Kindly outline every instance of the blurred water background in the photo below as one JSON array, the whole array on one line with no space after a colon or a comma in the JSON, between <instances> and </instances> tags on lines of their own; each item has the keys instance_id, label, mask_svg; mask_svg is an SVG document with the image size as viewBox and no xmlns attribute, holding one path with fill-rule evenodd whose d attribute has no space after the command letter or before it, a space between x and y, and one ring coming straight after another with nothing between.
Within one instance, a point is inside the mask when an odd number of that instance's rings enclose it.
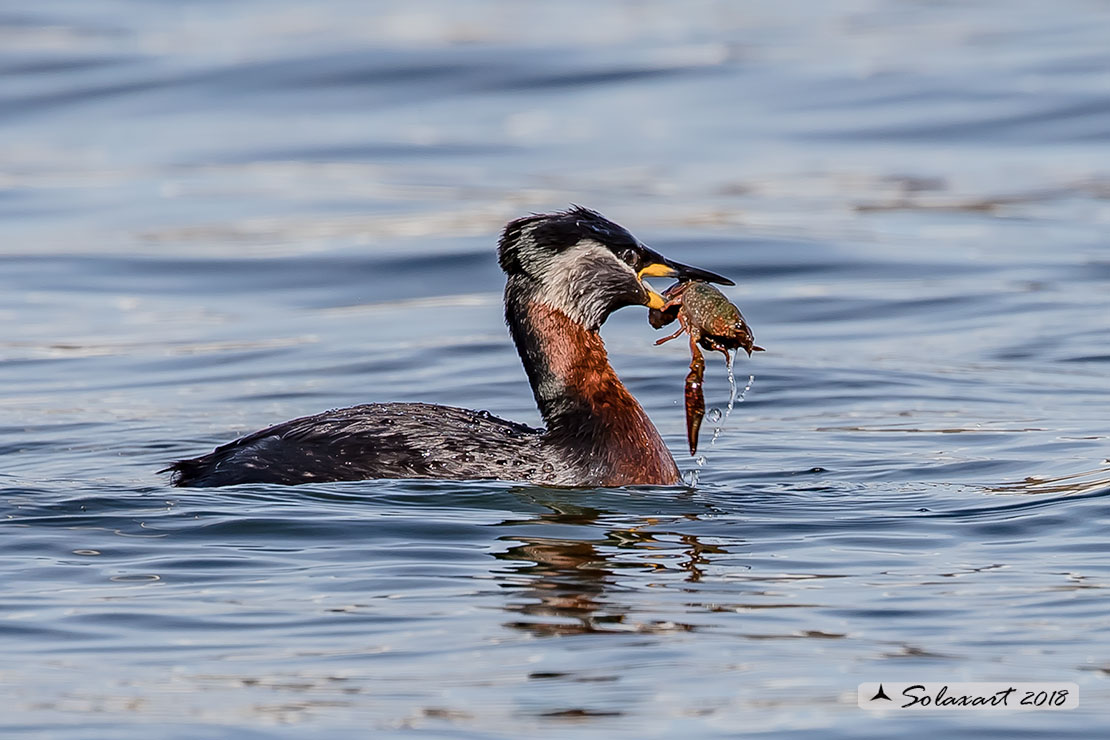
<instances>
[{"instance_id":1,"label":"blurred water background","mask_svg":"<svg viewBox=\"0 0 1110 740\"><path fill-rule=\"evenodd\" d=\"M1110 520L1110 44L1110 5L1100 1L645 2L57 0L0 9L0 683L5 734L55 738L459 737L1093 738L1110 727L1107 524ZM172 490L155 469L284 418L367 401L418 400L470 407L538 425L526 379L502 324L495 238L506 219L575 202L600 210L667 255L737 278L730 290L769 352L737 363L753 385L706 456L697 489L557 490L498 483L380 482L209 490ZM875 680L1076 681L1082 706L1068 713L870 715L855 706L856 683ZM623 310L604 329L613 362L688 470L680 396L688 358L682 341L655 348L642 309ZM719 357L708 368L708 404L723 405L728 390Z\"/></svg>"}]
</instances>

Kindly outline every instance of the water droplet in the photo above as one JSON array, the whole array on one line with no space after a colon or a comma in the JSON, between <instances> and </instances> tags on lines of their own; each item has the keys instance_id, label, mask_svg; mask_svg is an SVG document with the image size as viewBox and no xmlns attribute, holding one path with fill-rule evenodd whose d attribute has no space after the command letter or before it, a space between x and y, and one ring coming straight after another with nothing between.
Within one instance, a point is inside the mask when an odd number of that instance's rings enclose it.
<instances>
[{"instance_id":1,"label":"water droplet","mask_svg":"<svg viewBox=\"0 0 1110 740\"><path fill-rule=\"evenodd\" d=\"M683 480L686 486L693 488L697 486L699 479L700 471L696 469L687 470L683 476Z\"/></svg>"},{"instance_id":2,"label":"water droplet","mask_svg":"<svg viewBox=\"0 0 1110 740\"><path fill-rule=\"evenodd\" d=\"M705 465L708 459L703 455L699 455L701 456L696 457L694 461L700 468Z\"/></svg>"},{"instance_id":3,"label":"water droplet","mask_svg":"<svg viewBox=\"0 0 1110 740\"><path fill-rule=\"evenodd\" d=\"M710 422L715 423L721 420L722 416L722 412L720 408L713 407L708 413L707 417Z\"/></svg>"},{"instance_id":4,"label":"water droplet","mask_svg":"<svg viewBox=\"0 0 1110 740\"><path fill-rule=\"evenodd\" d=\"M727 376L730 388L730 395L725 414L726 419L733 409L737 398L737 389L734 372L734 359L735 355L727 352L726 357Z\"/></svg>"},{"instance_id":5,"label":"water droplet","mask_svg":"<svg viewBox=\"0 0 1110 740\"><path fill-rule=\"evenodd\" d=\"M754 382L754 375L749 375L748 381L745 386L742 390L739 395L739 401L742 402L744 401L748 392L751 388Z\"/></svg>"}]
</instances>

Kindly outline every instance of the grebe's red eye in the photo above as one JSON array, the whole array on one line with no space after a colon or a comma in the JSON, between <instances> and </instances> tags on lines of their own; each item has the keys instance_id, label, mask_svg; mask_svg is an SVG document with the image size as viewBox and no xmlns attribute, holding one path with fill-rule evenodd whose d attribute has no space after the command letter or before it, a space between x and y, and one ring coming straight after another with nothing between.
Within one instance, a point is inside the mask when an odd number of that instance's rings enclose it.
<instances>
[{"instance_id":1,"label":"grebe's red eye","mask_svg":"<svg viewBox=\"0 0 1110 740\"><path fill-rule=\"evenodd\" d=\"M639 253L634 249L630 248L622 249L619 255L620 259L630 266L635 266L639 259Z\"/></svg>"}]
</instances>

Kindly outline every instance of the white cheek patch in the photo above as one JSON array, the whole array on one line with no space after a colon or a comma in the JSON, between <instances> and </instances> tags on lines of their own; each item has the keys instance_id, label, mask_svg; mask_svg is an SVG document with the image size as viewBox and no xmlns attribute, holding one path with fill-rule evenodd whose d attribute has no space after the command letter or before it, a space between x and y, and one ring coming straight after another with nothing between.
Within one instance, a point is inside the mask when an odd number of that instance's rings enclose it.
<instances>
[{"instance_id":1,"label":"white cheek patch","mask_svg":"<svg viewBox=\"0 0 1110 740\"><path fill-rule=\"evenodd\" d=\"M610 250L594 240L585 239L556 256L547 264L537 297L543 303L562 312L574 321L590 328L596 328L603 319L607 298L602 293L604 286L613 284L613 276L625 272L630 282L638 282L638 277L633 269L614 255ZM602 275L606 276L604 282L597 279Z\"/></svg>"}]
</instances>

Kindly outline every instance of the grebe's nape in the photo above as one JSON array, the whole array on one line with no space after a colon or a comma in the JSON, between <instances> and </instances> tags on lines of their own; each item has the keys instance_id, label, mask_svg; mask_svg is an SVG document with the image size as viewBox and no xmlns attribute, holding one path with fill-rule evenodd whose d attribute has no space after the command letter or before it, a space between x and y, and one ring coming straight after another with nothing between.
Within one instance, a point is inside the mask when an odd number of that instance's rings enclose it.
<instances>
[{"instance_id":1,"label":"grebe's nape","mask_svg":"<svg viewBox=\"0 0 1110 740\"><path fill-rule=\"evenodd\" d=\"M499 264L507 276L504 298L506 320L546 427L539 430L467 409L419 403L374 403L331 411L287 421L230 442L205 455L175 462L168 468L177 486L219 486L243 483L295 484L380 478L493 479L571 486L609 486L677 483L681 479L676 464L646 413L617 377L609 362L598 330L612 311L634 304L660 309L665 300L642 281L649 276L734 284L718 274L673 262L642 244L625 229L591 210L575 206L567 211L523 217L506 225L499 243Z\"/></svg>"}]
</instances>

